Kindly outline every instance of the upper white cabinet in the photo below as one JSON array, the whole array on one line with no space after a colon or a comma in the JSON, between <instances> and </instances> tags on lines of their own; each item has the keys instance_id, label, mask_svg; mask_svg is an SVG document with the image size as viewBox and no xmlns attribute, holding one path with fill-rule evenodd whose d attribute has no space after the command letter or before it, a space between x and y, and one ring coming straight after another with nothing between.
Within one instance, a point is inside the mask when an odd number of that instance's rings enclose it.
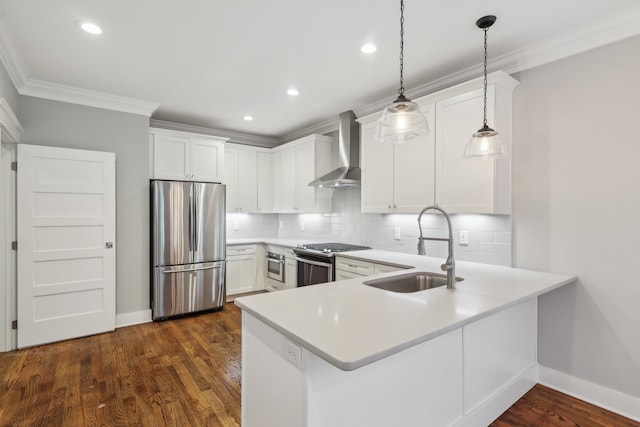
<instances>
[{"instance_id":1,"label":"upper white cabinet","mask_svg":"<svg viewBox=\"0 0 640 427\"><path fill-rule=\"evenodd\" d=\"M257 151L251 147L234 144L226 144L225 149L225 170L223 183L227 185L227 197L226 202L227 208L227 212L246 212L250 213L257 212Z\"/></svg>"},{"instance_id":2,"label":"upper white cabinet","mask_svg":"<svg viewBox=\"0 0 640 427\"><path fill-rule=\"evenodd\" d=\"M151 177L157 179L182 180L214 182L222 182L224 159L224 138L202 135L156 128L150 128Z\"/></svg>"},{"instance_id":3,"label":"upper white cabinet","mask_svg":"<svg viewBox=\"0 0 640 427\"><path fill-rule=\"evenodd\" d=\"M481 81L461 85L447 90L447 97L436 102L436 158L436 202L448 212L465 213L509 214L511 210L511 173L510 166L511 138L512 94L518 82L503 73L493 73L487 92L487 105L488 125L499 132L499 138L508 147L509 156L498 160L479 160L463 159L462 154L473 133L482 127L483 101L483 92Z\"/></svg>"},{"instance_id":4,"label":"upper white cabinet","mask_svg":"<svg viewBox=\"0 0 640 427\"><path fill-rule=\"evenodd\" d=\"M362 212L399 213L415 213L425 206L433 203L435 191L434 176L435 137L433 132L420 140L412 143L396 144L379 143L373 140L378 115L369 116L367 122L363 124L361 131L362 181ZM419 106L425 115L430 126L435 122L434 103Z\"/></svg>"},{"instance_id":5,"label":"upper white cabinet","mask_svg":"<svg viewBox=\"0 0 640 427\"><path fill-rule=\"evenodd\" d=\"M463 159L464 149L472 134L482 127L482 79L475 79L415 100L427 118L430 129L430 136L419 141L402 144L384 144L373 140L376 121L381 114L377 113L361 119L362 211L385 213L417 213L424 207L435 203L450 213L481 213L510 214L511 186L510 156L499 160L477 160ZM511 120L512 94L518 82L503 72L497 72L488 75L488 124L497 130L503 143L507 145L509 152L511 145Z\"/></svg>"},{"instance_id":6,"label":"upper white cabinet","mask_svg":"<svg viewBox=\"0 0 640 427\"><path fill-rule=\"evenodd\" d=\"M322 135L312 135L274 148L274 164L279 164L278 168L274 168L274 172L279 171L273 181L274 195L274 205L278 205L278 212L292 213L330 212L331 208L331 190L327 188L311 187L308 184L315 179L331 171L332 138ZM278 190L274 188L279 185Z\"/></svg>"},{"instance_id":7,"label":"upper white cabinet","mask_svg":"<svg viewBox=\"0 0 640 427\"><path fill-rule=\"evenodd\" d=\"M268 149L238 144L227 143L225 147L225 173L223 182L227 185L227 212L264 213L272 213L272 193L271 186L272 176L271 153Z\"/></svg>"},{"instance_id":8,"label":"upper white cabinet","mask_svg":"<svg viewBox=\"0 0 640 427\"><path fill-rule=\"evenodd\" d=\"M257 152L257 213L268 213L273 212L272 172L272 154L269 152Z\"/></svg>"}]
</instances>

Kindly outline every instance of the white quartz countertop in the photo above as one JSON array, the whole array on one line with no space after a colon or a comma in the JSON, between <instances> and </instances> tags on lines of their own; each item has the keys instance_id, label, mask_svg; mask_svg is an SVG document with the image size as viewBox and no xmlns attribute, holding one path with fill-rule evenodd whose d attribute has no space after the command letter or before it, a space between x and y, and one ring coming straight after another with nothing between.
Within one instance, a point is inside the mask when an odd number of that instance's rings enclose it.
<instances>
[{"instance_id":1,"label":"white quartz countertop","mask_svg":"<svg viewBox=\"0 0 640 427\"><path fill-rule=\"evenodd\" d=\"M285 247L290 248L294 248L297 246L303 244L316 243L319 241L315 240L288 239L274 238L243 238L239 239L227 239L226 244L230 246L236 245L253 244L265 244Z\"/></svg>"},{"instance_id":2,"label":"white quartz countertop","mask_svg":"<svg viewBox=\"0 0 640 427\"><path fill-rule=\"evenodd\" d=\"M464 278L453 292L443 287L412 293L397 293L363 285L364 280L404 274L411 271L439 272L443 259L378 250L342 252L339 256L412 268L407 270L238 298L234 302L241 308L277 330L281 333L342 370L353 370L455 329L496 312L574 281L576 276L532 271L460 261L456 262L456 276Z\"/></svg>"}]
</instances>

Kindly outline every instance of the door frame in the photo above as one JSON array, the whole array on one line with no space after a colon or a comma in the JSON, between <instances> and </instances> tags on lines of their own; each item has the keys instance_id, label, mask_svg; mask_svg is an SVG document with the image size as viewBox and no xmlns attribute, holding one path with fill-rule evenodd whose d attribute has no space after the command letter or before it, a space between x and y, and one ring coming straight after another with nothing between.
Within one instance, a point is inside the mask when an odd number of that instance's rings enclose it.
<instances>
[{"instance_id":1,"label":"door frame","mask_svg":"<svg viewBox=\"0 0 640 427\"><path fill-rule=\"evenodd\" d=\"M16 230L15 216L16 202L15 172L11 171L11 163L16 160L16 144L20 142L22 126L5 99L0 98L0 231L0 266L2 270L0 277L0 295L4 296L4 302L0 304L0 352L9 351L17 348L17 332L11 328L12 321L17 319L16 314L17 304L16 297L17 293L16 268L16 253L10 249L11 241L15 240Z\"/></svg>"}]
</instances>

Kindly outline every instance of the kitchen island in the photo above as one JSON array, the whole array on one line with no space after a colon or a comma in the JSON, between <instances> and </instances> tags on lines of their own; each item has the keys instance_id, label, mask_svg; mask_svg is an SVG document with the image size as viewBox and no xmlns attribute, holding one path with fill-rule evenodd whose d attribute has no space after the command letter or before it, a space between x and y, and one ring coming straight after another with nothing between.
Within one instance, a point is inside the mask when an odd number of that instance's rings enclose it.
<instances>
[{"instance_id":1,"label":"kitchen island","mask_svg":"<svg viewBox=\"0 0 640 427\"><path fill-rule=\"evenodd\" d=\"M408 270L235 299L243 311L243 375L242 414L243 426L273 425L284 426L408 426L487 425L537 382L537 296L576 281L574 276L530 271L458 261L457 276L464 278L453 292L443 287L408 294L396 293L367 286L362 283L373 278L403 274L413 271L439 272L442 259L383 251L369 250L340 254L353 259L414 267Z\"/></svg>"}]
</instances>

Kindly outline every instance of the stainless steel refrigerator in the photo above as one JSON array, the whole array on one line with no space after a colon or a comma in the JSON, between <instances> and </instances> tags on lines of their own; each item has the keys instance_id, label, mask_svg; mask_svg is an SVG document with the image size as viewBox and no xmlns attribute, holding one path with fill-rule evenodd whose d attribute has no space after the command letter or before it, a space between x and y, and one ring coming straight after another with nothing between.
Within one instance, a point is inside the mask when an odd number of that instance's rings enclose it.
<instances>
[{"instance_id":1,"label":"stainless steel refrigerator","mask_svg":"<svg viewBox=\"0 0 640 427\"><path fill-rule=\"evenodd\" d=\"M225 258L226 254L225 217L225 185L212 183L151 180L151 249L152 253L151 270L151 303L153 320L159 320L178 315L223 307L225 302Z\"/></svg>"}]
</instances>

